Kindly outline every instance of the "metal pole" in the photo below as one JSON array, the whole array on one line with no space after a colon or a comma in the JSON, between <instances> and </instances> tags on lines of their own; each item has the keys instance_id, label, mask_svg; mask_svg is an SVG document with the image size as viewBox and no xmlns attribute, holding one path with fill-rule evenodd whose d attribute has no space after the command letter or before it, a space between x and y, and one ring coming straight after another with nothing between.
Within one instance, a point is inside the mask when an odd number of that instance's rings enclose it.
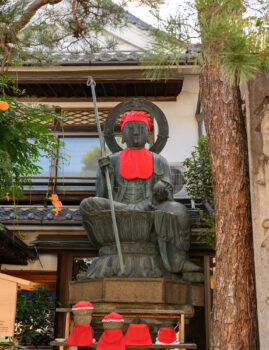
<instances>
[{"instance_id":1,"label":"metal pole","mask_svg":"<svg viewBox=\"0 0 269 350\"><path fill-rule=\"evenodd\" d=\"M116 220L114 204L113 199L108 167L106 167L105 170L106 181L108 192L109 201L110 205L112 221L113 225L113 230L115 238L118 256L119 256L119 260L121 273L122 275L124 272L124 266L123 259L120 242L119 237L118 229ZM98 111L96 99L95 90L96 83L93 78L94 77L89 77L86 85L91 87L93 101L97 126L101 149L101 156L104 157L105 155L104 139L103 136L101 129Z\"/></svg>"}]
</instances>

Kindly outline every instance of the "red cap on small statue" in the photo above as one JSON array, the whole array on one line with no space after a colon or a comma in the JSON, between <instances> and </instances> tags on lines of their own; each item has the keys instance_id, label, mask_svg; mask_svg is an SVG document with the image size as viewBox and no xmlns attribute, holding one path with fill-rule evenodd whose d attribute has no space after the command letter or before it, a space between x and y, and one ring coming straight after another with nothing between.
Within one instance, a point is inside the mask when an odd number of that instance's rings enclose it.
<instances>
[{"instance_id":1,"label":"red cap on small statue","mask_svg":"<svg viewBox=\"0 0 269 350\"><path fill-rule=\"evenodd\" d=\"M89 302L85 301L81 301L77 303L72 307L72 310L79 310L88 309L92 309L94 308L92 304Z\"/></svg>"},{"instance_id":2,"label":"red cap on small statue","mask_svg":"<svg viewBox=\"0 0 269 350\"><path fill-rule=\"evenodd\" d=\"M123 317L119 314L115 312L113 312L105 316L102 320L102 322L124 322L124 321Z\"/></svg>"},{"instance_id":3,"label":"red cap on small statue","mask_svg":"<svg viewBox=\"0 0 269 350\"><path fill-rule=\"evenodd\" d=\"M130 121L138 121L143 122L147 125L149 132L151 128L150 117L143 111L136 111L132 110L132 111L124 113L120 121L121 131L123 130L125 124Z\"/></svg>"}]
</instances>

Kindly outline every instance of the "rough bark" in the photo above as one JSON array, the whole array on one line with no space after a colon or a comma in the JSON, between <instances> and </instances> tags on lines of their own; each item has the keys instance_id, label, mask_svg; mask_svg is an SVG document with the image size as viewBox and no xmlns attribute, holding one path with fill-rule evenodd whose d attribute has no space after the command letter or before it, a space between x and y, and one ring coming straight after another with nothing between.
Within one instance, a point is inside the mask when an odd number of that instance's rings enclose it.
<instances>
[{"instance_id":1,"label":"rough bark","mask_svg":"<svg viewBox=\"0 0 269 350\"><path fill-rule=\"evenodd\" d=\"M245 124L242 114L240 92L239 88L222 81L214 67L209 65L204 68L200 76L201 103L207 135L212 171L212 176L215 206L216 232L216 268L214 276L214 290L212 320L211 350L218 350L254 350L258 348L257 341L257 326L255 284L253 248L251 217L247 148L247 138Z\"/></svg>"}]
</instances>

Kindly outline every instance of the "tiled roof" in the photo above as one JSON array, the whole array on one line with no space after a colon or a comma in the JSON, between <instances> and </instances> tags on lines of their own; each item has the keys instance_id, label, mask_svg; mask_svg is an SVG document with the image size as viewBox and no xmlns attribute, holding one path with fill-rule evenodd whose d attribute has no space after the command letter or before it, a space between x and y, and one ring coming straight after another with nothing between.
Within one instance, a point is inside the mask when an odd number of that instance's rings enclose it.
<instances>
[{"instance_id":1,"label":"tiled roof","mask_svg":"<svg viewBox=\"0 0 269 350\"><path fill-rule=\"evenodd\" d=\"M135 25L139 28L145 30L152 30L155 28L132 14L127 12L126 15L127 21L130 23Z\"/></svg>"},{"instance_id":2,"label":"tiled roof","mask_svg":"<svg viewBox=\"0 0 269 350\"><path fill-rule=\"evenodd\" d=\"M95 54L91 55L79 54L61 53L57 53L53 54L54 60L63 65L69 65L76 64L85 65L116 64L136 64L142 59L146 57L145 52L141 51L122 51L109 51ZM180 63L182 65L190 65L197 64L197 60L199 60L199 50L196 48L194 48L181 54Z\"/></svg>"},{"instance_id":3,"label":"tiled roof","mask_svg":"<svg viewBox=\"0 0 269 350\"><path fill-rule=\"evenodd\" d=\"M63 206L61 210L56 217L51 207L37 206L30 206L27 205L23 206L17 206L15 209L14 206L0 206L0 221L6 225L15 223L26 224L55 224L64 222L70 224L81 224L82 222L79 206ZM199 214L197 210L190 210L189 208L189 212L192 222L199 220ZM183 200L184 204L190 204Z\"/></svg>"}]
</instances>

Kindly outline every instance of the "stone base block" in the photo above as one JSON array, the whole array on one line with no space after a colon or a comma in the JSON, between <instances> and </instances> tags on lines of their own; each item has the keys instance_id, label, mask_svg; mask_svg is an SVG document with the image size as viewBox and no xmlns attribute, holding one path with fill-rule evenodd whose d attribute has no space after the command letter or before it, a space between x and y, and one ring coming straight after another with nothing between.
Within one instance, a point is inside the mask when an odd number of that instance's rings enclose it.
<instances>
[{"instance_id":1,"label":"stone base block","mask_svg":"<svg viewBox=\"0 0 269 350\"><path fill-rule=\"evenodd\" d=\"M142 304L151 304L154 309L154 304L161 304L184 305L189 304L195 306L204 306L204 292L203 285L198 283L192 284L182 280L170 280L159 278L105 278L103 279L97 279L81 281L71 281L69 287L70 305L82 300L89 301L93 303L118 303L127 304L133 308L140 308Z\"/></svg>"}]
</instances>

